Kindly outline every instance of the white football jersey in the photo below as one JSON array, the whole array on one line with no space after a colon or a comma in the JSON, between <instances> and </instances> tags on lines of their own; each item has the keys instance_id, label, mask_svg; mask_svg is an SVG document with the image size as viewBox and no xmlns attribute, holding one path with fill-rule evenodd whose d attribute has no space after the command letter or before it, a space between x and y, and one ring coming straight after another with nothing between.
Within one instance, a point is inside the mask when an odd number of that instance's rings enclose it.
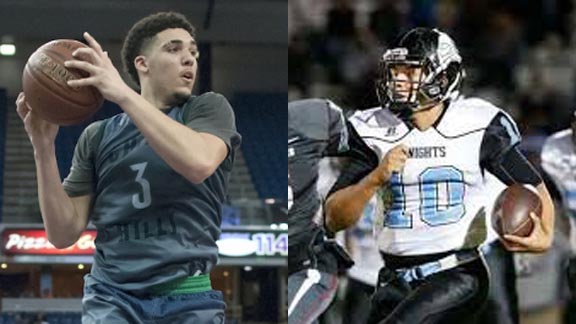
<instances>
[{"instance_id":1,"label":"white football jersey","mask_svg":"<svg viewBox=\"0 0 576 324\"><path fill-rule=\"evenodd\" d=\"M543 169L551 178L562 196L564 206L573 213L576 213L576 154L572 137L572 129L566 129L552 135L548 138L543 146L541 154L541 164Z\"/></svg>"},{"instance_id":2,"label":"white football jersey","mask_svg":"<svg viewBox=\"0 0 576 324\"><path fill-rule=\"evenodd\" d=\"M376 286L377 283L379 270L383 266L383 262L372 234L373 226L377 211L377 202L376 197L373 197L367 204L360 219L355 226L347 230L347 237L349 241L348 247L351 255L355 262L354 266L348 270L348 276L367 285Z\"/></svg>"},{"instance_id":3,"label":"white football jersey","mask_svg":"<svg viewBox=\"0 0 576 324\"><path fill-rule=\"evenodd\" d=\"M484 244L487 244L497 239L498 239L498 235L491 225L492 219L492 211L497 198L501 192L507 188L505 184L493 175L487 172L485 174L485 191L486 204L485 202L486 210L487 238Z\"/></svg>"},{"instance_id":4,"label":"white football jersey","mask_svg":"<svg viewBox=\"0 0 576 324\"><path fill-rule=\"evenodd\" d=\"M486 238L485 207L486 202L483 173L480 164L481 145L487 127L498 113L502 112L500 124L515 142L519 141L518 131L512 119L501 110L486 101L475 98L454 100L446 109L437 124L423 131L409 127L385 109L377 108L358 112L352 116L350 120L362 138L381 160L390 149L401 144L408 146L410 153L402 173L393 174L388 190L383 190L378 194L385 205L375 223L375 232L379 249L386 253L397 255L417 255L437 253L469 247L479 246Z\"/></svg>"}]
</instances>

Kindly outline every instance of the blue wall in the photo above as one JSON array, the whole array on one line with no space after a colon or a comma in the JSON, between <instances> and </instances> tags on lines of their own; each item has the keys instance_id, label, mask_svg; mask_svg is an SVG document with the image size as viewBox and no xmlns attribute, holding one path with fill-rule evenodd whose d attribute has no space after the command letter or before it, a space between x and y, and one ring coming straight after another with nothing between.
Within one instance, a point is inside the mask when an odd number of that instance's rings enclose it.
<instances>
[{"instance_id":1,"label":"blue wall","mask_svg":"<svg viewBox=\"0 0 576 324\"><path fill-rule=\"evenodd\" d=\"M286 153L287 133L287 95L283 93L262 94L256 93L237 94L233 99L232 103L236 116L238 130L243 138L242 151L260 199L272 198L286 200L287 196L287 157Z\"/></svg>"}]
</instances>

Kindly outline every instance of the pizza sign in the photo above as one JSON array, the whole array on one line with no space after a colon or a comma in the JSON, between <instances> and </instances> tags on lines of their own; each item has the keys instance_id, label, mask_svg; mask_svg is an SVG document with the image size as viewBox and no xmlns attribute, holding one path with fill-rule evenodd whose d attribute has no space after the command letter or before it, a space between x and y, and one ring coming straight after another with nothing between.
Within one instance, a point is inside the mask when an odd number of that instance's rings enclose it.
<instances>
[{"instance_id":1,"label":"pizza sign","mask_svg":"<svg viewBox=\"0 0 576 324\"><path fill-rule=\"evenodd\" d=\"M93 255L95 251L95 246L94 241L97 234L97 230L88 230L84 231L76 243L69 247L64 249L58 249L49 242L45 230L41 229L5 229L2 233L2 254L9 255ZM222 256L233 257L244 257L248 256L261 257L284 257L288 255L288 233L272 232L231 230L224 230L219 240L216 242L219 248L219 254Z\"/></svg>"},{"instance_id":2,"label":"pizza sign","mask_svg":"<svg viewBox=\"0 0 576 324\"><path fill-rule=\"evenodd\" d=\"M94 241L96 237L96 231L91 230L84 231L76 243L69 247L64 249L58 249L50 243L44 230L29 230L9 229L2 232L2 253L9 255L93 255L95 250Z\"/></svg>"}]
</instances>

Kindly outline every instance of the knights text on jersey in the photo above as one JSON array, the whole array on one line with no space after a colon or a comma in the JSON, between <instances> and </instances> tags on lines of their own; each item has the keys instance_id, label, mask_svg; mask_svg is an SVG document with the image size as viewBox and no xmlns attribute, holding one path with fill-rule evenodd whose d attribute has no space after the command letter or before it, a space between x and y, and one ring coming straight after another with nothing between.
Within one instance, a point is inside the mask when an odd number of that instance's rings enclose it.
<instances>
[{"instance_id":1,"label":"knights text on jersey","mask_svg":"<svg viewBox=\"0 0 576 324\"><path fill-rule=\"evenodd\" d=\"M576 213L576 153L572 138L572 129L566 129L550 136L546 141L541 152L541 163L544 170L552 180L562 197L564 206L568 208L572 213Z\"/></svg>"},{"instance_id":2,"label":"knights text on jersey","mask_svg":"<svg viewBox=\"0 0 576 324\"><path fill-rule=\"evenodd\" d=\"M408 126L392 115L389 111L377 108L359 112L351 117L351 122L365 142L376 152L381 160L388 151L398 145L403 144L409 147L409 157L402 172L393 174L388 188L383 188L378 194L384 208L377 218L374 226L379 248L383 252L398 255L422 255L478 246L485 238L485 201L484 176L481 161L502 156L501 152L486 153L485 145L491 145L491 150L506 151L518 143L519 137L517 129L511 118L502 111L484 100L472 98L455 100L446 109L436 124L423 131ZM494 125L500 130L493 133L504 134L505 141L486 141L487 129L492 133ZM491 142L506 143L493 148Z\"/></svg>"}]
</instances>

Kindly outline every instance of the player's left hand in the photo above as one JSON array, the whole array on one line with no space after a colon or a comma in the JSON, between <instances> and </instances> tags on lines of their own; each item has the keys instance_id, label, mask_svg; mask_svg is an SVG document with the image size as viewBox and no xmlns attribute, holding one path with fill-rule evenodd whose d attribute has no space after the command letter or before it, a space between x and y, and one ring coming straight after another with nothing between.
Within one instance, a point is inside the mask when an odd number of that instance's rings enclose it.
<instances>
[{"instance_id":1,"label":"player's left hand","mask_svg":"<svg viewBox=\"0 0 576 324\"><path fill-rule=\"evenodd\" d=\"M549 229L546 229L541 219L534 212L530 212L530 216L535 226L529 236L523 237L512 235L504 235L502 242L507 250L515 252L543 252L549 249L552 243L552 234Z\"/></svg>"},{"instance_id":2,"label":"player's left hand","mask_svg":"<svg viewBox=\"0 0 576 324\"><path fill-rule=\"evenodd\" d=\"M72 87L94 86L100 91L104 98L113 102L118 103L132 90L124 81L108 56L108 53L101 48L100 44L86 31L83 35L90 47L80 48L73 53L74 59L64 63L67 68L74 68L82 70L90 74L90 76L85 78L68 81L68 85Z\"/></svg>"}]
</instances>

